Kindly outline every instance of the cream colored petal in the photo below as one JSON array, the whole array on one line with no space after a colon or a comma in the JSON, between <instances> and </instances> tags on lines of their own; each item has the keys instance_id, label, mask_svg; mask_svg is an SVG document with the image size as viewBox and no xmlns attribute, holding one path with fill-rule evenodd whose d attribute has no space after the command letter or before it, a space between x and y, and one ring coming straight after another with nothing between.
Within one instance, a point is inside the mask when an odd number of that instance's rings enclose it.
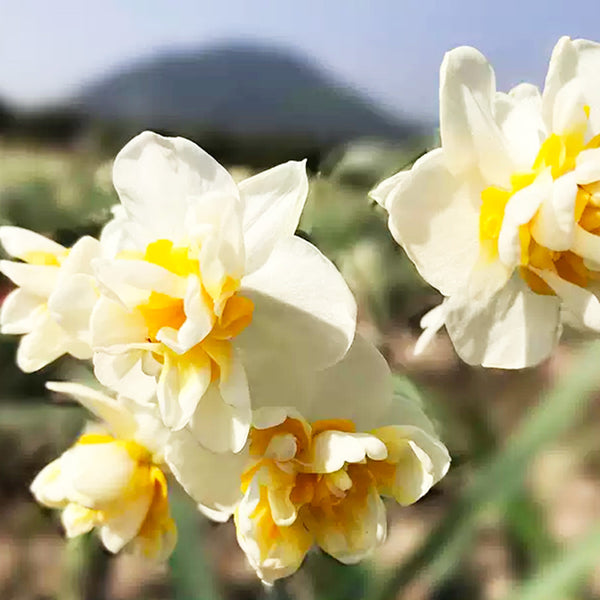
<instances>
[{"instance_id":1,"label":"cream colored petal","mask_svg":"<svg viewBox=\"0 0 600 600\"><path fill-rule=\"evenodd\" d=\"M507 185L515 166L510 156L508 147L500 129L494 120L494 103L496 92L495 76L492 68L480 52L470 47L460 47L448 52L445 56L440 69L440 134L448 169L457 176L477 169L488 184Z\"/></svg>"},{"instance_id":2,"label":"cream colored petal","mask_svg":"<svg viewBox=\"0 0 600 600\"><path fill-rule=\"evenodd\" d=\"M289 161L242 181L239 185L240 194L245 206L243 227L246 252L246 273L252 272L264 263L278 241L293 236L298 226L300 216L308 194L308 179L306 173L306 161Z\"/></svg>"},{"instance_id":3,"label":"cream colored petal","mask_svg":"<svg viewBox=\"0 0 600 600\"><path fill-rule=\"evenodd\" d=\"M38 502L46 506L53 508L62 508L68 503L67 492L62 476L61 467L61 456L44 467L36 476L30 486L30 490Z\"/></svg>"},{"instance_id":4,"label":"cream colored petal","mask_svg":"<svg viewBox=\"0 0 600 600\"><path fill-rule=\"evenodd\" d=\"M165 446L165 460L173 474L189 495L197 502L213 511L231 514L242 497L240 488L241 476L247 465L249 459L246 453L214 453L202 447L189 430L182 430L171 435Z\"/></svg>"},{"instance_id":5,"label":"cream colored petal","mask_svg":"<svg viewBox=\"0 0 600 600\"><path fill-rule=\"evenodd\" d=\"M466 363L490 367L512 369L532 366L544 360L554 348L560 334L559 313L560 302L556 297L539 295L531 291L518 275L514 275L510 282L490 298L485 298L480 301L466 299L460 304L453 304L449 309L446 319L446 327L457 352Z\"/></svg>"},{"instance_id":6,"label":"cream colored petal","mask_svg":"<svg viewBox=\"0 0 600 600\"><path fill-rule=\"evenodd\" d=\"M145 351L133 350L131 352L114 355L98 352L93 355L94 373L99 382L118 393L142 403L155 401L157 385L155 377L145 374L142 365Z\"/></svg>"},{"instance_id":7,"label":"cream colored petal","mask_svg":"<svg viewBox=\"0 0 600 600\"><path fill-rule=\"evenodd\" d=\"M600 131L600 90L597 84L597 74L600 67L600 44L591 41L580 39L572 40L565 36L561 38L554 48L550 62L544 88L543 99L544 116L549 126L555 131L552 120L556 107L557 96L567 83L575 79L579 80L586 104L591 107L590 120L593 128L596 132Z\"/></svg>"},{"instance_id":8,"label":"cream colored petal","mask_svg":"<svg viewBox=\"0 0 600 600\"><path fill-rule=\"evenodd\" d=\"M345 357L334 366L315 374L306 373L305 377L314 381L314 393L310 408L304 409L304 417L311 421L322 419L351 419L355 424L358 431L367 431L374 427L380 417L388 408L392 400L392 380L389 368L385 360L372 343L357 333L352 345Z\"/></svg>"},{"instance_id":9,"label":"cream colored petal","mask_svg":"<svg viewBox=\"0 0 600 600\"><path fill-rule=\"evenodd\" d=\"M91 346L91 330L90 323L92 312L99 297L95 279L87 274L80 273L61 279L60 285L58 285L48 299L48 309L52 318L71 336Z\"/></svg>"},{"instance_id":10,"label":"cream colored petal","mask_svg":"<svg viewBox=\"0 0 600 600\"><path fill-rule=\"evenodd\" d=\"M62 256L66 253L66 249L59 244L41 235L29 230L23 228L12 226L4 226L0 228L0 241L9 255L26 261L30 253L47 253L56 256Z\"/></svg>"},{"instance_id":11,"label":"cream colored petal","mask_svg":"<svg viewBox=\"0 0 600 600\"><path fill-rule=\"evenodd\" d=\"M446 296L464 289L479 252L479 219L480 195L483 184L455 178L446 168L445 153L440 148L421 157L400 184L395 187L385 203L389 214L389 228L396 241L403 247L423 278Z\"/></svg>"},{"instance_id":12,"label":"cream colored petal","mask_svg":"<svg viewBox=\"0 0 600 600\"><path fill-rule=\"evenodd\" d=\"M311 244L297 237L291 237L278 243L264 265L242 281L241 293L255 302L252 323L236 338L235 345L246 354L257 353L285 360L292 360L302 367L320 369L330 366L343 357L349 348L354 337L356 321L356 303L347 285L333 264Z\"/></svg>"},{"instance_id":13,"label":"cream colored petal","mask_svg":"<svg viewBox=\"0 0 600 600\"><path fill-rule=\"evenodd\" d=\"M17 350L16 362L20 369L27 373L36 371L50 363L67 352L76 351L80 349L66 333L50 316L47 310L36 323L35 329L22 337ZM91 354L83 353L82 358L90 358Z\"/></svg>"},{"instance_id":14,"label":"cream colored petal","mask_svg":"<svg viewBox=\"0 0 600 600\"><path fill-rule=\"evenodd\" d=\"M20 263L4 260L0 260L0 272L13 281L17 286L22 288L29 293L47 299L55 288L59 273L59 266L45 266Z\"/></svg>"},{"instance_id":15,"label":"cream colored petal","mask_svg":"<svg viewBox=\"0 0 600 600\"><path fill-rule=\"evenodd\" d=\"M8 294L3 301L0 310L0 320L1 332L4 334L23 334L28 333L34 329L36 324L43 315L45 311L44 305L45 299L18 288Z\"/></svg>"},{"instance_id":16,"label":"cream colored petal","mask_svg":"<svg viewBox=\"0 0 600 600\"><path fill-rule=\"evenodd\" d=\"M387 202L390 195L397 186L402 183L409 174L411 170L405 170L397 173L379 183L374 189L369 192L369 197L376 201L380 205L388 210Z\"/></svg>"},{"instance_id":17,"label":"cream colored petal","mask_svg":"<svg viewBox=\"0 0 600 600\"><path fill-rule=\"evenodd\" d=\"M67 499L93 509L100 509L105 508L107 504L120 501L129 491L131 481L137 465L124 447L114 442L75 445L61 456L61 477L65 483Z\"/></svg>"},{"instance_id":18,"label":"cream colored petal","mask_svg":"<svg viewBox=\"0 0 600 600\"><path fill-rule=\"evenodd\" d=\"M536 270L535 272L555 291L569 311L578 317L584 326L595 331L600 331L600 301L596 295L589 291L563 279L553 272Z\"/></svg>"},{"instance_id":19,"label":"cream colored petal","mask_svg":"<svg viewBox=\"0 0 600 600\"><path fill-rule=\"evenodd\" d=\"M332 430L328 430L317 435L313 441L313 453L311 463L312 470L317 473L332 473L342 468L345 463L361 463L367 458L375 460L381 460L387 457L387 450L384 443L374 436L364 433L348 433Z\"/></svg>"},{"instance_id":20,"label":"cream colored petal","mask_svg":"<svg viewBox=\"0 0 600 600\"><path fill-rule=\"evenodd\" d=\"M135 497L127 500L120 504L118 508L106 519L105 523L100 528L100 537L102 542L106 549L113 553L117 553L137 535L145 519L153 497L154 489L150 486Z\"/></svg>"},{"instance_id":21,"label":"cream colored petal","mask_svg":"<svg viewBox=\"0 0 600 600\"><path fill-rule=\"evenodd\" d=\"M344 564L356 564L368 556L385 540L387 533L387 527L385 507L375 488L373 486L369 491L364 504L359 508L359 512L354 512L343 519L330 520L326 519L313 524L317 544L326 552Z\"/></svg>"},{"instance_id":22,"label":"cream colored petal","mask_svg":"<svg viewBox=\"0 0 600 600\"><path fill-rule=\"evenodd\" d=\"M78 504L71 503L66 506L61 515L61 520L67 538L72 538L87 533L93 529L97 523L97 517L95 512Z\"/></svg>"},{"instance_id":23,"label":"cream colored petal","mask_svg":"<svg viewBox=\"0 0 600 600\"><path fill-rule=\"evenodd\" d=\"M226 402L216 385L212 385L207 391L199 402L197 407L189 423L189 428L198 441L205 447L214 452L232 452L236 453L241 451L246 441L252 417L249 403L234 406Z\"/></svg>"},{"instance_id":24,"label":"cream colored petal","mask_svg":"<svg viewBox=\"0 0 600 600\"><path fill-rule=\"evenodd\" d=\"M131 218L153 234L155 238L178 240L185 238L185 218L190 203L206 194L219 194L237 196L237 188L226 170L203 150L190 141L179 137L164 137L147 131L132 139L118 154L114 162L113 180L122 203Z\"/></svg>"},{"instance_id":25,"label":"cream colored petal","mask_svg":"<svg viewBox=\"0 0 600 600\"><path fill-rule=\"evenodd\" d=\"M532 223L531 230L532 237L541 245L552 250L559 251L569 250L573 242L575 222L575 205L578 189L574 172L571 172L553 181L551 189L545 193L545 197L535 218Z\"/></svg>"}]
</instances>

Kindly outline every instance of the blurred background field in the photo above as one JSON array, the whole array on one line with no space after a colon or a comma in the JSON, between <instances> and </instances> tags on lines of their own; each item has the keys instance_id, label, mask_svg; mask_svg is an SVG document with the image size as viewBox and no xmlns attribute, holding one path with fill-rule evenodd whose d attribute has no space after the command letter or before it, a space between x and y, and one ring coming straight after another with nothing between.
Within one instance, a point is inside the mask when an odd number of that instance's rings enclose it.
<instances>
[{"instance_id":1,"label":"blurred background field","mask_svg":"<svg viewBox=\"0 0 600 600\"><path fill-rule=\"evenodd\" d=\"M416 505L404 509L389 504L389 539L370 561L348 568L315 551L298 574L268 592L258 584L236 543L232 524L215 525L202 518L187 499L175 491L172 499L181 539L169 566L149 565L132 556L108 556L92 536L66 543L55 513L36 506L27 489L37 471L71 444L85 420L83 411L44 391L46 379L89 378L86 367L66 358L31 376L20 373L14 364L16 338L0 336L0 599L15 600L248 600L256 598L311 600L505 600L589 600L600 597L600 347L569 330L553 356L539 367L516 372L472 368L460 363L443 331L421 357L412 356L421 316L441 300L421 279L388 232L384 212L367 199L368 189L436 145L435 98L441 50L462 43L475 43L506 66L509 62L490 20L505 31L514 66L499 73L499 79L512 85L528 77L536 65L536 83L541 83L549 50L560 33L593 37L586 24L600 11L594 2L582 2L577 18L564 14L561 3L545 3L546 18L530 37L537 2L512 3L486 10L466 1L452 18L429 2L403 11L382 1L372 40L353 41L351 26L358 18L374 19L361 9L335 20L327 7L325 15L332 43L318 42L325 34L315 3L289 18L321 25L316 32L305 31L315 55L283 45L293 28L288 22L273 45L259 26L253 40L210 42L165 50L148 39L143 56L85 78L60 98L31 103L32 83L18 87L14 74L19 54L0 76L0 222L34 229L67 245L83 234L97 234L117 199L111 184L111 158L131 136L145 128L194 139L240 178L286 160L307 158L312 184L300 231L336 263L358 296L360 330L379 345L394 370L397 392L420 397L454 458L449 475ZM368 66L369 42L381 45L379 76L391 77L397 65L402 76L392 84L396 105L379 88L377 102L359 86L349 84L319 63L319 54L330 56L334 42L356 62L356 79ZM85 25L90 18L71 9L57 22L40 23L45 17L14 8L15 27L22 26L21 36L33 36L39 27L42 41L76 17ZM412 45L390 54L394 35L406 36ZM239 28L241 3L228 18ZM0 280L0 297L11 291L11 283ZM424 40L433 26L440 40ZM533 58L519 65L517 50ZM522 7L526 23L514 25ZM45 81L42 58L38 57L41 82ZM400 35L394 29L408 13ZM419 80L419 70L432 72Z\"/></svg>"}]
</instances>

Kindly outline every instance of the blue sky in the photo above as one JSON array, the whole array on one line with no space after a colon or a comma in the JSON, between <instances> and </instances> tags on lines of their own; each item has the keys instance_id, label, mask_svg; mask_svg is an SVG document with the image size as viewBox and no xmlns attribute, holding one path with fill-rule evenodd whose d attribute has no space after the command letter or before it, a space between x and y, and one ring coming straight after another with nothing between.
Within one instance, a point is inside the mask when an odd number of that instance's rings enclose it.
<instances>
[{"instance_id":1,"label":"blue sky","mask_svg":"<svg viewBox=\"0 0 600 600\"><path fill-rule=\"evenodd\" d=\"M344 81L365 92L388 110L430 120L437 116L438 68L445 51L463 43L479 47L494 65L500 90L527 80L542 85L550 50L561 35L600 40L600 0L412 0L225 0L209 1L107 0L100 2L76 0L4 0L0 22L0 95L28 105L59 99L75 91L80 85L122 65L165 48L197 47L228 39L251 39L290 47L312 58Z\"/></svg>"}]
</instances>

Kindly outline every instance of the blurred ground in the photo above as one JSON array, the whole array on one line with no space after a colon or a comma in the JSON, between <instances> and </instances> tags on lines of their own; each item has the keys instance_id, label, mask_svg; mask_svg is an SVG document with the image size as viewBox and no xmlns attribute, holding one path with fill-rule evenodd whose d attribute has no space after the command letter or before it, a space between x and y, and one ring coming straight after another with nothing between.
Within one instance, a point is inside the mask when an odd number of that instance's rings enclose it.
<instances>
[{"instance_id":1,"label":"blurred ground","mask_svg":"<svg viewBox=\"0 0 600 600\"><path fill-rule=\"evenodd\" d=\"M359 598L366 580L402 564L444 517L482 463L497 452L541 398L568 371L581 338L572 332L549 360L537 368L514 372L470 368L458 360L444 331L439 334L422 357L412 356L420 317L440 300L421 280L388 233L382 212L368 201L366 193L375 182L408 163L427 143L418 147L390 149L362 143L324 159L320 174L314 177L301 231L338 264L360 300L360 329L381 347L396 374L409 377L419 391L454 459L448 477L420 502L406 509L389 504L390 527L388 540L368 565L345 568L317 553L309 557L306 568L285 583L285 596L275 589L270 597L294 597L299 600ZM198 531L196 549L190 549L188 567L184 563L186 547L176 559L171 574L165 566L147 564L132 556L111 557L98 548L94 538L66 544L55 513L36 506L27 489L37 471L71 444L85 418L81 410L71 405L54 406L42 383L47 379L86 374L74 361L62 360L33 376L21 374L14 365L15 340L4 336L0 341L0 457L0 565L0 598L10 600L74 599L151 600L210 598L220 592L225 599L247 600L265 595L237 546L232 524L216 525L205 522L181 496L174 499L189 531ZM579 538L600 518L600 397L575 427L538 455L528 473L526 486L508 506L491 508L480 522L465 554L440 584L418 576L400 598L408 600L500 600L519 581L553 552ZM67 244L83 233L96 234L116 199L110 185L110 164L84 149L58 151L14 144L0 144L0 220L46 233ZM198 569L206 587L193 597L182 593L178 578L184 569ZM600 577L596 574L591 585L572 598L600 598ZM235 172L242 178L248 170L240 167ZM2 282L3 295L10 289Z\"/></svg>"}]
</instances>

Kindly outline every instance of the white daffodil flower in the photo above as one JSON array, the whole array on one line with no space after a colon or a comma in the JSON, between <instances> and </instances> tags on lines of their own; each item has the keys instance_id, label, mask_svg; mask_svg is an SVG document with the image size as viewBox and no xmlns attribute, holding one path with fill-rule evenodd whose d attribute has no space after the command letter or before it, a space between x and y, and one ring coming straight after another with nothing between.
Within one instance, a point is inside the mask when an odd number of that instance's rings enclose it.
<instances>
[{"instance_id":1,"label":"white daffodil flower","mask_svg":"<svg viewBox=\"0 0 600 600\"><path fill-rule=\"evenodd\" d=\"M401 244L423 277L449 299L444 305L444 323L458 353L467 363L499 368L521 368L538 363L550 353L560 335L560 308L575 316L588 329L600 331L600 145L600 45L590 41L562 38L553 51L543 93L531 84L520 84L507 94L496 91L494 72L484 57L474 48L461 47L447 53L441 67L440 100L441 148L428 152L409 170L384 181L370 195L389 212L389 227L396 241ZM432 322L429 332L439 325Z\"/></svg>"},{"instance_id":2,"label":"white daffodil flower","mask_svg":"<svg viewBox=\"0 0 600 600\"><path fill-rule=\"evenodd\" d=\"M236 184L226 170L195 144L182 138L166 138L146 131L127 144L114 161L113 180L122 203L100 240L109 259L96 260L94 267L103 295L94 308L91 321L95 374L104 385L140 400L140 381L156 381L159 410L164 423L174 431L188 427L205 447L218 452L242 450L252 419L248 378L279 379L272 366L274 360L306 370L321 370L340 360L348 350L355 332L356 303L338 271L313 245L294 235L309 187L304 162L287 162Z\"/></svg>"},{"instance_id":3,"label":"white daffodil flower","mask_svg":"<svg viewBox=\"0 0 600 600\"><path fill-rule=\"evenodd\" d=\"M31 490L38 502L48 507L62 509L61 518L67 537L74 537L97 528L103 545L113 554L125 548L153 560L164 560L171 554L176 542L176 526L170 515L166 479L163 470L163 450L169 433L154 412L122 397L117 400L79 384L51 382L47 387L52 390L71 395L104 422L104 427L95 426L84 432L74 445L42 470L33 481Z\"/></svg>"},{"instance_id":4,"label":"white daffodil flower","mask_svg":"<svg viewBox=\"0 0 600 600\"><path fill-rule=\"evenodd\" d=\"M273 407L268 392L266 404L256 408L247 446L237 455L212 454L198 446L191 436L181 433L167 445L166 455L174 475L207 515L221 522L234 514L238 542L260 578L268 584L298 569L310 547L316 544L336 559L348 564L357 563L386 538L386 512L381 496L391 497L404 506L414 503L445 475L450 463L449 454L419 406L406 398L393 398L389 369L383 357L363 339L358 336L346 357L334 366L315 375L312 387L286 397L293 402L294 408ZM256 404L260 403L261 395L256 395Z\"/></svg>"},{"instance_id":5,"label":"white daffodil flower","mask_svg":"<svg viewBox=\"0 0 600 600\"><path fill-rule=\"evenodd\" d=\"M0 260L0 271L15 283L17 288L8 294L3 303L0 313L0 331L5 334L16 334L23 335L17 351L17 365L25 372L36 371L66 353L81 359L88 359L92 357L89 322L92 309L98 297L97 288L90 264L92 260L100 256L100 245L98 241L88 236L83 237L70 249L29 230L11 226L0 227L0 241L8 254L23 262Z\"/></svg>"}]
</instances>

